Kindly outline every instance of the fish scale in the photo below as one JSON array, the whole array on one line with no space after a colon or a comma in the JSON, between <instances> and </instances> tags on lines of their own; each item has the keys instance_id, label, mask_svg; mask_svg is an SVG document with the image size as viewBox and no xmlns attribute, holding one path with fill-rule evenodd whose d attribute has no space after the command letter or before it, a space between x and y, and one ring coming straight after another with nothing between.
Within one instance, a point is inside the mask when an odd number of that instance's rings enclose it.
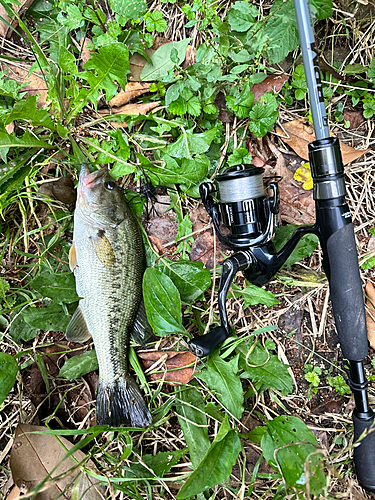
<instances>
[{"instance_id":1,"label":"fish scale","mask_svg":"<svg viewBox=\"0 0 375 500\"><path fill-rule=\"evenodd\" d=\"M74 335L84 337L83 332L89 333L93 338L99 365L99 380L97 398L97 422L102 424L144 427L150 423L151 419L148 409L134 380L128 372L128 353L129 331L132 325L140 303L142 291L143 259L143 245L138 223L125 201L122 194L105 169L90 174L87 167L82 167L79 186L77 203L74 220L73 249L71 259L71 266L74 270L77 294L81 297L78 312L74 315L66 333L68 340L74 340Z\"/></svg>"}]
</instances>

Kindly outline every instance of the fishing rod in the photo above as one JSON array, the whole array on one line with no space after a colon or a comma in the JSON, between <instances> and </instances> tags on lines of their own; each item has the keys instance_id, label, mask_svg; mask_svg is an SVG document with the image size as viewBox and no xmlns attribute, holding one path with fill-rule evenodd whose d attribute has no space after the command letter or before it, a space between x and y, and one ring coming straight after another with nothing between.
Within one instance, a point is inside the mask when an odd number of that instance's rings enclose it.
<instances>
[{"instance_id":1,"label":"fishing rod","mask_svg":"<svg viewBox=\"0 0 375 500\"><path fill-rule=\"evenodd\" d=\"M354 461L359 484L369 491L375 492L375 432L368 432L374 423L374 414L369 405L366 378L363 363L368 353L368 344L364 303L353 227L350 211L345 200L346 192L343 163L338 139L330 137L318 62L318 54L307 0L294 0L304 68L316 140L309 144L309 158L311 167L316 214L315 225L299 227L281 250L277 253L272 241L279 207L279 195L277 181L269 185L270 197L265 194L262 176L265 169L242 165L231 169L216 178L216 184L207 181L200 186L200 192L203 203L212 220L220 241L238 251L223 262L218 292L218 304L221 324L202 336L192 339L189 343L189 350L199 357L207 356L232 333L226 309L226 298L230 285L238 271L242 271L246 279L258 286L268 283L286 261L302 236L309 233L318 235L323 255L323 267L329 282L331 304L343 355L349 362L349 385L354 395L355 407L353 412L354 434L355 441L362 437L358 446L354 447ZM229 234L222 234L220 222L229 230Z\"/></svg>"}]
</instances>

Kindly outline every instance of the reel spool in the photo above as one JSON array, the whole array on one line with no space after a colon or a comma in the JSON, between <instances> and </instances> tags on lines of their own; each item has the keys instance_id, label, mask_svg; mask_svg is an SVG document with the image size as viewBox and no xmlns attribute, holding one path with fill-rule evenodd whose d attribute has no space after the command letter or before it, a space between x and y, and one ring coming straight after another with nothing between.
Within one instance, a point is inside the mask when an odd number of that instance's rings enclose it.
<instances>
[{"instance_id":1,"label":"reel spool","mask_svg":"<svg viewBox=\"0 0 375 500\"><path fill-rule=\"evenodd\" d=\"M211 195L215 190L214 184L207 182L200 185L200 194L206 209L211 216L220 241L232 247L241 248L264 244L272 238L276 222L276 218L279 208L279 195L277 183L273 182L269 186L273 192L272 197L267 198L264 189L262 176L265 170L259 167L241 165L228 170L216 178L218 189L218 203L214 202ZM220 223L227 227L231 234L225 236L220 230Z\"/></svg>"}]
</instances>

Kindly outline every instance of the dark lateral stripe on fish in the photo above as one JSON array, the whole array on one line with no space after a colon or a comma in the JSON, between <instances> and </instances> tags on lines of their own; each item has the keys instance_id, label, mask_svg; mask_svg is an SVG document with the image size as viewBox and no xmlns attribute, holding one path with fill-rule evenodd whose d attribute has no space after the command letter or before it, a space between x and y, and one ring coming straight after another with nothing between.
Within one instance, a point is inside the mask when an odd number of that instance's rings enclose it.
<instances>
[{"instance_id":1,"label":"dark lateral stripe on fish","mask_svg":"<svg viewBox=\"0 0 375 500\"><path fill-rule=\"evenodd\" d=\"M97 393L97 425L103 425L118 426L123 425L131 427L138 427L143 428L149 426L152 420L150 412L134 379L130 375L124 380L116 380L112 386L106 386L99 383Z\"/></svg>"}]
</instances>

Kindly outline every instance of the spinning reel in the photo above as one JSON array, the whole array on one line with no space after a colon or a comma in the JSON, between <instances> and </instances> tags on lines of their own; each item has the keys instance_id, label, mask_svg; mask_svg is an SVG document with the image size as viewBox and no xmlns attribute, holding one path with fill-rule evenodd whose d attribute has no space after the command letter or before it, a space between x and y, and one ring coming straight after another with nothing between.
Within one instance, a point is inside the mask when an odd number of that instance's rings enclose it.
<instances>
[{"instance_id":1,"label":"spinning reel","mask_svg":"<svg viewBox=\"0 0 375 500\"><path fill-rule=\"evenodd\" d=\"M277 223L279 208L279 191L277 182L271 182L268 187L272 194L267 197L264 187L263 178L264 169L252 165L248 166L242 165L231 169L216 178L216 185L211 182L205 182L200 187L200 192L203 203L208 213L211 217L218 237L221 242L231 248L241 250L228 258L223 262L218 294L218 300L221 325L213 329L207 334L189 341L189 349L198 357L206 356L229 336L233 333L226 313L226 296L232 281L238 271L243 271L245 278L255 285L263 285L269 281L285 262L302 236L307 233L315 232L314 227L308 226L298 228L281 251L276 252L272 240ZM213 197L215 193L217 197L217 203Z\"/></svg>"}]
</instances>

